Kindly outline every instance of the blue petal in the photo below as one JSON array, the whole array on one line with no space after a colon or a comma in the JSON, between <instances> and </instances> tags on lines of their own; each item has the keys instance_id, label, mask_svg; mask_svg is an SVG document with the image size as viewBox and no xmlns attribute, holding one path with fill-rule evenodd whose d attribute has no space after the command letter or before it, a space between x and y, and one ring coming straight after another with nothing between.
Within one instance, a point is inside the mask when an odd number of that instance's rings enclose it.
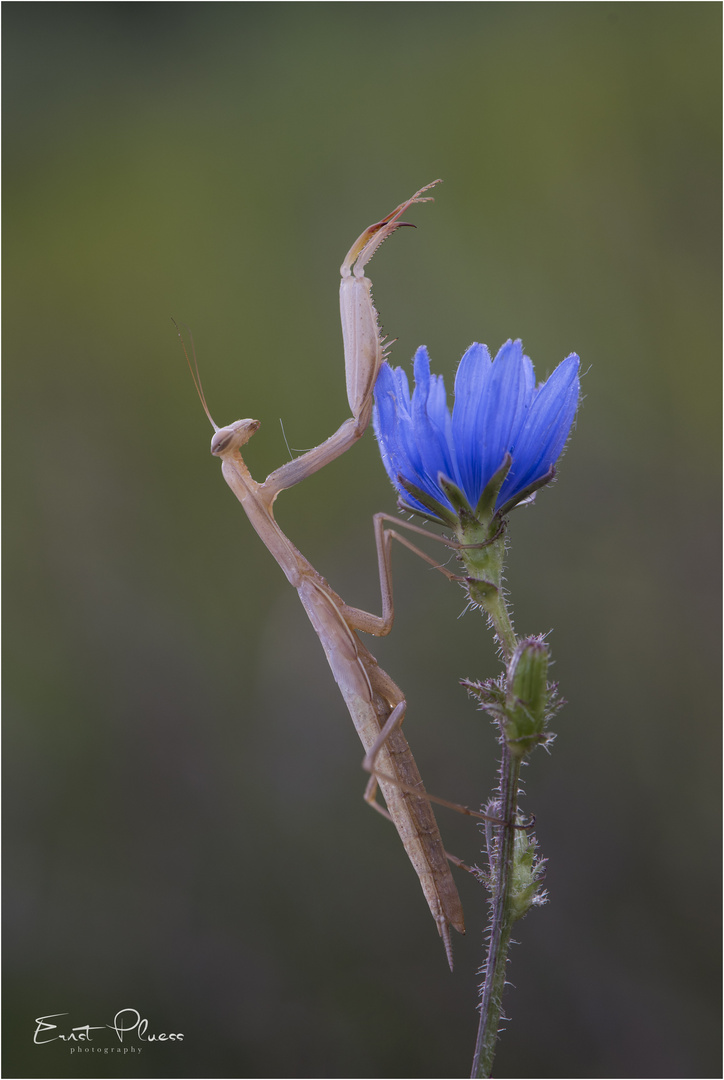
<instances>
[{"instance_id":1,"label":"blue petal","mask_svg":"<svg viewBox=\"0 0 724 1080\"><path fill-rule=\"evenodd\" d=\"M513 465L500 494L499 501L500 505L532 483L543 477L557 461L567 440L576 411L580 392L578 373L580 362L577 354L571 354L555 370L543 386L539 388L529 410L515 450Z\"/></svg>"},{"instance_id":2,"label":"blue petal","mask_svg":"<svg viewBox=\"0 0 724 1080\"><path fill-rule=\"evenodd\" d=\"M373 411L373 425L379 444L383 464L393 485L399 489L397 478L400 468L397 431L398 415L395 380L388 366L384 363L380 370L375 390L375 405Z\"/></svg>"},{"instance_id":3,"label":"blue petal","mask_svg":"<svg viewBox=\"0 0 724 1080\"><path fill-rule=\"evenodd\" d=\"M532 397L531 378L532 366L523 353L521 340L509 341L502 346L493 362L491 374L488 380L485 397L481 404L478 426L482 434L483 483L476 499L481 495L484 486L501 466L506 455L516 441Z\"/></svg>"},{"instance_id":4,"label":"blue petal","mask_svg":"<svg viewBox=\"0 0 724 1080\"><path fill-rule=\"evenodd\" d=\"M460 484L473 507L478 502L475 494L480 488L482 477L482 460L479 452L480 432L476 425L478 410L484 395L492 364L487 347L478 343L473 343L462 357L455 379L455 399L452 417L452 438L456 450Z\"/></svg>"},{"instance_id":5,"label":"blue petal","mask_svg":"<svg viewBox=\"0 0 724 1080\"><path fill-rule=\"evenodd\" d=\"M444 383L441 376L430 376L427 348L422 347L417 350L414 363L416 385L412 402L412 422L425 480L424 488L437 497L445 498L436 480L440 472L455 482L457 473L452 456L452 446L446 438L446 420L449 420Z\"/></svg>"},{"instance_id":6,"label":"blue petal","mask_svg":"<svg viewBox=\"0 0 724 1080\"><path fill-rule=\"evenodd\" d=\"M384 466L392 483L407 503L423 509L421 505L408 494L398 480L400 475L438 499L439 493L436 483L427 473L421 453L420 442L416 425L413 421L416 397L420 397L417 387L411 403L407 377L402 369L391 369L383 363L375 389L375 408L373 412L373 425L379 441ZM424 363L420 372L421 390L423 398L426 391ZM429 382L429 359L427 365L427 379Z\"/></svg>"}]
</instances>

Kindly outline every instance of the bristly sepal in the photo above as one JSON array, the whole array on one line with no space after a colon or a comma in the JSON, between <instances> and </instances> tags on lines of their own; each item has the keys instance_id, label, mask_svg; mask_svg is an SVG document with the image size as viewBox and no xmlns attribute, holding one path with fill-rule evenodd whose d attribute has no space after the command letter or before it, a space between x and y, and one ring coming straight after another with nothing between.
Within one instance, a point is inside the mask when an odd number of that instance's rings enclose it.
<instances>
[{"instance_id":1,"label":"bristly sepal","mask_svg":"<svg viewBox=\"0 0 724 1080\"><path fill-rule=\"evenodd\" d=\"M401 475L397 478L405 493L411 497L411 502L401 493L402 508L410 512L419 513L422 506L423 515L430 520L438 521L454 529L459 521L457 515L428 493Z\"/></svg>"},{"instance_id":2,"label":"bristly sepal","mask_svg":"<svg viewBox=\"0 0 724 1080\"><path fill-rule=\"evenodd\" d=\"M438 472L437 481L439 487L444 493L452 507L457 517L461 520L474 520L475 516L473 510L461 488L448 478L442 472Z\"/></svg>"},{"instance_id":3,"label":"bristly sepal","mask_svg":"<svg viewBox=\"0 0 724 1080\"><path fill-rule=\"evenodd\" d=\"M553 482L557 474L556 468L552 465L544 476L536 480L524 488L500 507L496 512L496 516L504 517L516 507L525 505L534 502L536 494L539 490Z\"/></svg>"},{"instance_id":4,"label":"bristly sepal","mask_svg":"<svg viewBox=\"0 0 724 1080\"><path fill-rule=\"evenodd\" d=\"M503 485L510 471L513 461L511 454L506 452L501 465L488 482L485 487L476 506L475 515L480 520L489 520L492 516Z\"/></svg>"},{"instance_id":5,"label":"bristly sepal","mask_svg":"<svg viewBox=\"0 0 724 1080\"><path fill-rule=\"evenodd\" d=\"M471 696L477 699L480 709L485 712L501 726L505 723L505 704L506 700L505 675L501 675L497 678L490 678L481 682L467 679L461 679L460 683L468 692Z\"/></svg>"}]
</instances>

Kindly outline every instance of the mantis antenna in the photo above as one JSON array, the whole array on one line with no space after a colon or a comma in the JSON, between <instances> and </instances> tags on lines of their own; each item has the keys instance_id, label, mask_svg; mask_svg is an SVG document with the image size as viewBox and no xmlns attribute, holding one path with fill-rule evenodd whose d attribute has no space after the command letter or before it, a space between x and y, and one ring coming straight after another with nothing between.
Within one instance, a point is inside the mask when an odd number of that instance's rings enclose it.
<instances>
[{"instance_id":1,"label":"mantis antenna","mask_svg":"<svg viewBox=\"0 0 724 1080\"><path fill-rule=\"evenodd\" d=\"M188 334L190 340L193 359L193 366L189 357L181 330L175 319L170 317L176 329L193 381L196 390L206 415L216 433L220 429L213 419L207 404L200 375L192 331L186 324L184 328Z\"/></svg>"}]
</instances>

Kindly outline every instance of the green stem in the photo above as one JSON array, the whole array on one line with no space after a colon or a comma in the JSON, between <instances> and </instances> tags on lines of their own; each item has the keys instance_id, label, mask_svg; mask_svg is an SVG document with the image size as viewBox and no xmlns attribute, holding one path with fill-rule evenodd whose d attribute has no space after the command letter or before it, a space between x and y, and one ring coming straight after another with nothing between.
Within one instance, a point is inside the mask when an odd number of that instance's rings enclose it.
<instances>
[{"instance_id":1,"label":"green stem","mask_svg":"<svg viewBox=\"0 0 724 1080\"><path fill-rule=\"evenodd\" d=\"M490 860L494 875L492 886L492 914L484 981L481 991L480 1018L472 1074L473 1078L490 1077L499 1030L508 953L513 919L510 897L513 870L515 831L517 812L520 759L513 756L503 735L503 751L500 769L499 814L504 823L496 827L494 855ZM505 543L501 542L464 550L463 557L473 576L469 581L470 595L488 613L507 665L515 652L517 640L502 589L502 570ZM468 543L475 542L478 538L468 529L463 539Z\"/></svg>"},{"instance_id":2,"label":"green stem","mask_svg":"<svg viewBox=\"0 0 724 1080\"><path fill-rule=\"evenodd\" d=\"M506 602L499 588L497 592L489 598L485 606L494 627L495 633L501 645L506 663L510 660L516 648L517 640Z\"/></svg>"},{"instance_id":3,"label":"green stem","mask_svg":"<svg viewBox=\"0 0 724 1080\"><path fill-rule=\"evenodd\" d=\"M500 798L501 817L505 824L496 827L498 831L495 863L495 879L493 885L492 915L484 982L481 993L480 1019L471 1077L489 1078L491 1074L502 1010L502 1000L513 918L510 910L509 895L512 875L520 766L520 760L511 756L508 746L504 743L501 765Z\"/></svg>"},{"instance_id":4,"label":"green stem","mask_svg":"<svg viewBox=\"0 0 724 1080\"><path fill-rule=\"evenodd\" d=\"M495 815L488 844L491 919L479 1010L480 1018L471 1077L491 1077L502 1011L508 953L513 922L524 915L535 901L540 872L534 857L535 841L530 838L517 852L518 800L521 760L543 737L547 710L552 700L547 682L548 652L542 638L529 638L519 647L502 585L505 550L505 523L493 514L494 503L510 464L509 457L484 494L475 513L460 508L456 535L460 545L458 552L467 572L465 579L471 604L486 612L504 658L506 673L502 678L468 686L500 724L502 752L498 797L487 812Z\"/></svg>"}]
</instances>

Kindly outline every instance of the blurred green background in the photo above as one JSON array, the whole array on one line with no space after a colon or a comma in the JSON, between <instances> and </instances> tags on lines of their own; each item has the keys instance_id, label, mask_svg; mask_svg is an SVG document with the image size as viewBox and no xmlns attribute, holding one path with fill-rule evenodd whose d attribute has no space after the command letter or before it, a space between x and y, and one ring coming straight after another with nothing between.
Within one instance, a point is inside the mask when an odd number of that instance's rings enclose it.
<instances>
[{"instance_id":1,"label":"blurred green background","mask_svg":"<svg viewBox=\"0 0 724 1080\"><path fill-rule=\"evenodd\" d=\"M391 828L362 804L361 749L305 613L223 482L170 316L192 327L210 408L219 424L250 415L263 422L245 457L258 479L288 458L279 419L294 449L324 440L347 415L337 303L338 265L357 233L434 177L446 181L371 265L378 308L400 365L424 342L449 382L468 343L521 336L541 378L573 349L582 356L585 402L557 484L512 518L508 580L520 632L549 630L566 707L552 757L536 754L526 776L526 809L536 814L551 903L518 926L497 1077L706 1077L719 1075L719 741L720 5L709 3L185 3L4 4L6 1076L452 1077L469 1075L486 903L474 880L459 881L468 921L452 977L415 877ZM465 616L461 592L402 551L395 551L397 622L390 638L372 647L410 700L406 729L430 791L470 804L485 800L495 777L494 734L457 683L498 672L483 621ZM379 611L371 515L395 504L371 433L345 457L278 501L278 519L298 546L350 602ZM70 1054L67 1044L32 1045L35 1017L67 1011L66 1024L102 1024L129 1006L149 1019L149 1031L183 1031L183 1044L147 1045L141 1058ZM470 821L439 812L448 850L475 862L481 841Z\"/></svg>"}]
</instances>

